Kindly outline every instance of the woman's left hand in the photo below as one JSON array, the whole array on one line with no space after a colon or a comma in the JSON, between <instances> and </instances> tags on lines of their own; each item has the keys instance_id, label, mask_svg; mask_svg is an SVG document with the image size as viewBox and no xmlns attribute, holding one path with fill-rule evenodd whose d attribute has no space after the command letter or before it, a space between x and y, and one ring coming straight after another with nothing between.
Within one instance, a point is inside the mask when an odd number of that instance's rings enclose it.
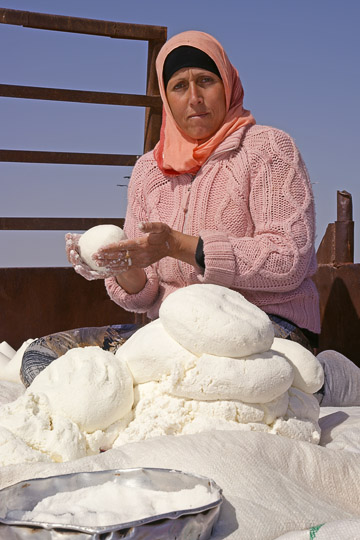
<instances>
[{"instance_id":1,"label":"woman's left hand","mask_svg":"<svg viewBox=\"0 0 360 540\"><path fill-rule=\"evenodd\" d=\"M172 230L167 224L158 222L153 222L149 223L140 223L139 228L145 235L132 240L127 240L115 244L111 244L99 250L94 258L99 266L106 266L115 271L120 272L129 267L144 268L158 261L167 256L172 256L176 242L172 234Z\"/></svg>"}]
</instances>

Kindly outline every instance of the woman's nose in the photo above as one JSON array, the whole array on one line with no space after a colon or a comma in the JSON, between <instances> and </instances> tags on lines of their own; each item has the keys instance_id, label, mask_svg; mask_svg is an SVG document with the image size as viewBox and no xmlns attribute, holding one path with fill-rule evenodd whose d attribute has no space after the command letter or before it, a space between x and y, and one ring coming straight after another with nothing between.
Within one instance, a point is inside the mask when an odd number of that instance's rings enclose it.
<instances>
[{"instance_id":1,"label":"woman's nose","mask_svg":"<svg viewBox=\"0 0 360 540\"><path fill-rule=\"evenodd\" d=\"M202 95L201 90L193 81L189 86L189 98L190 104L196 104L201 103L203 99Z\"/></svg>"}]
</instances>

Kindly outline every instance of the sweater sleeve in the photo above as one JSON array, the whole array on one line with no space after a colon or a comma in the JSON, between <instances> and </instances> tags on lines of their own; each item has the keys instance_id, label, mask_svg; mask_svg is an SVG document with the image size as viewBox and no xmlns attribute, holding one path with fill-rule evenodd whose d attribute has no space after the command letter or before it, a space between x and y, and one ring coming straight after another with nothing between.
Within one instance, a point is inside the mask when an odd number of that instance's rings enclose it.
<instances>
[{"instance_id":1,"label":"sweater sleeve","mask_svg":"<svg viewBox=\"0 0 360 540\"><path fill-rule=\"evenodd\" d=\"M202 281L252 291L263 291L282 292L295 290L306 277L315 271L314 258L315 217L313 195L307 171L299 152L291 138L284 132L273 129L267 131L261 143L249 148L248 155L250 171L248 204L253 227L251 234L241 237L231 236L225 231L200 231L204 243L205 263L205 271Z\"/></svg>"},{"instance_id":2,"label":"sweater sleeve","mask_svg":"<svg viewBox=\"0 0 360 540\"><path fill-rule=\"evenodd\" d=\"M115 278L109 278L105 280L105 285L110 298L117 304L128 311L143 313L147 311L153 305L157 298L159 291L159 283L154 264L144 269L147 277L146 283L143 289L137 294L129 294L118 284ZM139 223L147 220L145 197L143 191L144 178L146 174L144 171L146 167L146 155L139 159L133 170L128 191L128 202L125 220L124 230L128 238L135 238L144 235L138 228Z\"/></svg>"}]
</instances>

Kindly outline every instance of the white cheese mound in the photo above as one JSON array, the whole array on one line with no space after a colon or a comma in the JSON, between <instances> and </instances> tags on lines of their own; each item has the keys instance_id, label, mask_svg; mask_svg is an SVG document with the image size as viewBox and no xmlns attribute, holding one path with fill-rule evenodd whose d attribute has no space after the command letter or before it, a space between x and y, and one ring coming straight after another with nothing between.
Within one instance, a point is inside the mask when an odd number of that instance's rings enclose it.
<instances>
[{"instance_id":1,"label":"white cheese mound","mask_svg":"<svg viewBox=\"0 0 360 540\"><path fill-rule=\"evenodd\" d=\"M0 344L0 353L7 357L9 361L15 354L16 352L16 350L11 347L6 341L2 341Z\"/></svg>"},{"instance_id":2,"label":"white cheese mound","mask_svg":"<svg viewBox=\"0 0 360 540\"><path fill-rule=\"evenodd\" d=\"M278 398L266 404L248 403L232 400L201 401L193 399L186 399L169 395L164 390L164 383L149 382L137 385L135 391L134 415L133 419L119 434L113 444L113 448L119 447L126 443L139 441L159 436L192 434L206 431L217 430L260 431L270 433L280 433L292 438L318 443L319 427L317 423L316 414L306 413L304 419L297 415L298 396L305 401L317 398L306 395L295 389L291 388ZM304 426L303 438L301 438L301 425ZM291 406L289 398L290 394L292 399ZM278 419L283 420L279 425Z\"/></svg>"},{"instance_id":3,"label":"white cheese mound","mask_svg":"<svg viewBox=\"0 0 360 540\"><path fill-rule=\"evenodd\" d=\"M50 460L60 462L77 459L86 455L86 441L78 426L68 418L63 416L50 414L47 396L43 394L35 394L27 392L14 401L0 408L0 426L11 432L14 437L5 441L7 446L18 447L17 454L25 461L42 461ZM6 464L14 463L14 455L8 454ZM22 452L23 456L19 455L18 452ZM40 459L40 451L43 457Z\"/></svg>"},{"instance_id":4,"label":"white cheese mound","mask_svg":"<svg viewBox=\"0 0 360 540\"><path fill-rule=\"evenodd\" d=\"M159 318L141 328L122 345L116 352L116 357L126 362L132 374L135 384L153 381L158 381L162 379L164 375L169 375L176 364L179 363L186 369L195 365L197 357L192 354L176 342L165 330Z\"/></svg>"},{"instance_id":5,"label":"white cheese mound","mask_svg":"<svg viewBox=\"0 0 360 540\"><path fill-rule=\"evenodd\" d=\"M51 462L50 457L43 453L32 448L6 428L0 426L0 467L22 463L47 462Z\"/></svg>"},{"instance_id":6,"label":"white cheese mound","mask_svg":"<svg viewBox=\"0 0 360 540\"><path fill-rule=\"evenodd\" d=\"M293 387L289 389L289 402L288 409L285 415L284 415L286 419L293 418L309 420L314 422L318 422L320 411L320 406L318 401L314 395L305 393L296 388Z\"/></svg>"},{"instance_id":7,"label":"white cheese mound","mask_svg":"<svg viewBox=\"0 0 360 540\"><path fill-rule=\"evenodd\" d=\"M40 373L21 397L0 408L0 464L5 465L23 461L51 460L60 462L76 459L125 444L159 436L191 434L214 429L253 431L275 434L318 444L320 437L318 400L312 395L322 386L324 376L320 362L300 344L274 337L272 324L265 313L245 300L240 294L220 286L202 284L182 288L168 296L161 306L159 319L138 330L114 355L97 347L74 348L53 362Z\"/></svg>"},{"instance_id":8,"label":"white cheese mound","mask_svg":"<svg viewBox=\"0 0 360 540\"><path fill-rule=\"evenodd\" d=\"M290 340L275 337L270 350L283 354L291 364L294 370L294 378L293 385L304 392L312 394L318 391L322 386L324 382L324 374L323 369L318 359L308 350L300 344Z\"/></svg>"},{"instance_id":9,"label":"white cheese mound","mask_svg":"<svg viewBox=\"0 0 360 540\"><path fill-rule=\"evenodd\" d=\"M230 289L216 285L208 284L195 284L177 290L169 295L161 305L159 315L165 329L178 343L194 354L199 355L206 353L219 356L230 357L243 357L267 351L271 347L274 337L274 332L272 324L265 312L249 302L239 293Z\"/></svg>"},{"instance_id":10,"label":"white cheese mound","mask_svg":"<svg viewBox=\"0 0 360 540\"><path fill-rule=\"evenodd\" d=\"M314 444L319 444L321 432L320 428L317 422L314 422L293 418L286 419L282 418L278 418L274 423L269 433L280 435L296 440L308 442Z\"/></svg>"},{"instance_id":11,"label":"white cheese mound","mask_svg":"<svg viewBox=\"0 0 360 540\"><path fill-rule=\"evenodd\" d=\"M79 248L81 257L88 266L100 273L105 271L105 267L98 266L92 257L100 248L123 241L127 238L123 230L117 226L109 224L104 224L93 227L82 234L79 240Z\"/></svg>"},{"instance_id":12,"label":"white cheese mound","mask_svg":"<svg viewBox=\"0 0 360 540\"><path fill-rule=\"evenodd\" d=\"M112 353L93 346L89 347L71 349L44 369L34 380L28 388L26 392L41 393L46 394L49 402L49 409L51 413L61 415L70 419L78 425L81 430L91 432L101 429L102 430L123 417L130 411L133 403L133 380L127 364Z\"/></svg>"},{"instance_id":13,"label":"white cheese mound","mask_svg":"<svg viewBox=\"0 0 360 540\"><path fill-rule=\"evenodd\" d=\"M205 486L198 484L192 488L175 491L162 491L139 486L121 485L111 480L103 484L81 488L74 491L61 492L43 499L30 511L25 512L15 511L9 512L7 518L28 521L34 521L55 524L63 524L87 527L97 527L123 524L176 511L199 508L207 505L218 500L218 493L209 491Z\"/></svg>"},{"instance_id":14,"label":"white cheese mound","mask_svg":"<svg viewBox=\"0 0 360 540\"><path fill-rule=\"evenodd\" d=\"M0 380L4 380L17 383L22 384L20 376L20 372L23 355L26 349L35 339L27 339L9 360L7 363L3 363L0 367Z\"/></svg>"},{"instance_id":15,"label":"white cheese mound","mask_svg":"<svg viewBox=\"0 0 360 540\"><path fill-rule=\"evenodd\" d=\"M182 369L174 370L168 380L168 393L183 397L200 400L210 400L223 399L238 400L248 403L266 403L278 397L289 389L293 380L293 369L285 357L270 351L240 359L221 357L208 354L204 354L198 359L195 367L186 371Z\"/></svg>"}]
</instances>

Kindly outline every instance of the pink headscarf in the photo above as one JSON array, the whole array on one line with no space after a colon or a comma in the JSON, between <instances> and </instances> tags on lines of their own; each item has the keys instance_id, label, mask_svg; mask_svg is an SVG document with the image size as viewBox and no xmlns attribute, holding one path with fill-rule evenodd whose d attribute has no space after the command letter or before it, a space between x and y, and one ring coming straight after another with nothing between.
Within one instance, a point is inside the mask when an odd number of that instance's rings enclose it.
<instances>
[{"instance_id":1,"label":"pink headscarf","mask_svg":"<svg viewBox=\"0 0 360 540\"><path fill-rule=\"evenodd\" d=\"M206 160L226 137L246 124L255 124L255 120L249 111L243 108L243 88L236 69L230 62L221 44L211 35L197 31L187 31L174 36L166 42L159 52L156 62L156 67L160 92L163 103L163 116L159 143L155 146L154 155L159 167L165 174L173 176L183 173L190 173L195 174ZM209 139L201 144L196 140L186 135L177 125L172 115L167 99L163 79L163 67L166 58L171 51L183 45L195 47L206 53L215 63L220 73L224 85L226 104L226 115L223 123L215 134Z\"/></svg>"}]
</instances>

